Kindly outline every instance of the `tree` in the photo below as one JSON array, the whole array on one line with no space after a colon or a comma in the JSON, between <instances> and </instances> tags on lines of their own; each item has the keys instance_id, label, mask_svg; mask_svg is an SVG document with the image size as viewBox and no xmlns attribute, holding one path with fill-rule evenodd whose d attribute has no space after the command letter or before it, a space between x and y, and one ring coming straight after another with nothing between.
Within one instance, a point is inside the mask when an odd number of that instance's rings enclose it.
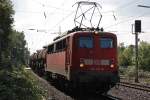
<instances>
[{"instance_id":1,"label":"tree","mask_svg":"<svg viewBox=\"0 0 150 100\"><path fill-rule=\"evenodd\" d=\"M122 66L128 66L133 64L133 59L134 51L133 50L134 48L131 44L129 47L121 46L119 48L119 58L118 56L119 60L119 65Z\"/></svg>"},{"instance_id":2,"label":"tree","mask_svg":"<svg viewBox=\"0 0 150 100\"><path fill-rule=\"evenodd\" d=\"M150 44L146 42L142 42L144 41L140 42L139 49L139 65L140 69L147 70L145 71L150 71Z\"/></svg>"},{"instance_id":3,"label":"tree","mask_svg":"<svg viewBox=\"0 0 150 100\"><path fill-rule=\"evenodd\" d=\"M118 49L119 53L118 57L119 61L119 65L122 66L130 66L135 65L135 50L134 52L135 47L132 45L131 45L127 47L126 47L123 45L119 45ZM150 44L146 42L142 42L144 41L140 42L139 47L139 54L138 56L139 60L138 58L139 65L139 69L145 70L146 71L150 71Z\"/></svg>"},{"instance_id":4,"label":"tree","mask_svg":"<svg viewBox=\"0 0 150 100\"><path fill-rule=\"evenodd\" d=\"M12 8L12 4L10 0L0 0L0 100L41 100L44 95L44 91L38 86L37 82L34 81L34 76L32 79L31 77L31 73L28 73L25 71L23 66L21 67L21 64L25 64L25 60L27 56L27 54L29 54L28 50L26 47L26 42L24 38L25 37L23 32L18 32L12 29L13 19L12 15L13 15L14 12ZM14 65L18 64L19 62L20 66L20 67L12 67L13 63L12 64L13 60L15 62ZM8 65L9 63L9 67Z\"/></svg>"},{"instance_id":5,"label":"tree","mask_svg":"<svg viewBox=\"0 0 150 100\"><path fill-rule=\"evenodd\" d=\"M11 51L11 57L13 60L13 62L15 62L19 64L26 64L27 60L26 62L27 58L28 60L29 52L26 46L26 44L25 37L23 32L19 32L15 30L13 30L12 34L10 35L11 43L11 47L10 45Z\"/></svg>"},{"instance_id":6,"label":"tree","mask_svg":"<svg viewBox=\"0 0 150 100\"><path fill-rule=\"evenodd\" d=\"M0 60L1 64L3 67L7 66L11 66L13 64L18 65L15 63L23 64L27 63L26 62L25 58L29 57L26 55L29 55L29 51L28 50L25 46L26 46L26 42L24 37L25 37L23 32L17 32L17 31L12 29L13 19L12 15L14 14L12 3L10 0L1 0L0 3Z\"/></svg>"},{"instance_id":7,"label":"tree","mask_svg":"<svg viewBox=\"0 0 150 100\"><path fill-rule=\"evenodd\" d=\"M0 0L0 60L1 64L3 62L9 63L7 62L10 58L10 50L9 48L10 44L10 40L9 35L10 35L12 30L12 26L11 26L13 22L13 17L11 16L15 13L14 12L12 8L13 7L11 1L9 0ZM3 65L5 65L4 63Z\"/></svg>"},{"instance_id":8,"label":"tree","mask_svg":"<svg viewBox=\"0 0 150 100\"><path fill-rule=\"evenodd\" d=\"M124 43L120 43L118 49L118 56L119 64L120 66L124 65L123 62L123 53L125 49Z\"/></svg>"}]
</instances>

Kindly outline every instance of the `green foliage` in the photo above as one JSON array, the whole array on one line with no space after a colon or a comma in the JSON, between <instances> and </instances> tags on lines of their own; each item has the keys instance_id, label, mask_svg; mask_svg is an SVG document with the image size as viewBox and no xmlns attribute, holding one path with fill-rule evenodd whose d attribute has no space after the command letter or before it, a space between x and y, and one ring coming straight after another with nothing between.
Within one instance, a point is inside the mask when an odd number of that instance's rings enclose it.
<instances>
[{"instance_id":1,"label":"green foliage","mask_svg":"<svg viewBox=\"0 0 150 100\"><path fill-rule=\"evenodd\" d=\"M139 70L139 78L150 78L150 73L147 71Z\"/></svg>"},{"instance_id":2,"label":"green foliage","mask_svg":"<svg viewBox=\"0 0 150 100\"><path fill-rule=\"evenodd\" d=\"M21 68L17 69L16 68L12 68L12 69L8 71L9 70L1 70L0 73L0 100L42 100L42 96L45 96L45 91L42 91L34 77L33 77L31 73L27 72L26 72L22 69Z\"/></svg>"},{"instance_id":3,"label":"green foliage","mask_svg":"<svg viewBox=\"0 0 150 100\"><path fill-rule=\"evenodd\" d=\"M125 71L125 75L130 78L135 76L135 66L128 66L128 67Z\"/></svg>"},{"instance_id":4,"label":"green foliage","mask_svg":"<svg viewBox=\"0 0 150 100\"><path fill-rule=\"evenodd\" d=\"M150 44L146 42L141 42L139 46L139 65L140 69L147 71L150 71Z\"/></svg>"},{"instance_id":5,"label":"green foliage","mask_svg":"<svg viewBox=\"0 0 150 100\"><path fill-rule=\"evenodd\" d=\"M127 47L118 47L119 51L119 58L118 56L119 60L119 65L122 66L129 66L133 64L133 53L134 55L133 51L133 47L131 46Z\"/></svg>"},{"instance_id":6,"label":"green foliage","mask_svg":"<svg viewBox=\"0 0 150 100\"><path fill-rule=\"evenodd\" d=\"M119 62L119 66L135 66L135 47L131 45L131 46L126 47L124 46L119 46L118 49L119 53L118 58ZM139 69L146 71L150 71L150 44L146 42L140 42L139 47L139 54L138 58L140 59L138 59L139 65Z\"/></svg>"},{"instance_id":7,"label":"green foliage","mask_svg":"<svg viewBox=\"0 0 150 100\"><path fill-rule=\"evenodd\" d=\"M16 62L20 64L26 64L27 60L29 56L29 52L27 48L26 47L26 41L24 39L25 37L23 32L18 32L14 30L13 33L14 34L11 34L9 38L11 39L11 46L10 44L11 52L11 56L14 62Z\"/></svg>"},{"instance_id":8,"label":"green foliage","mask_svg":"<svg viewBox=\"0 0 150 100\"><path fill-rule=\"evenodd\" d=\"M35 79L35 77L32 77L32 74L23 70L23 68L19 68L22 64L26 64L27 60L29 56L29 52L27 48L26 47L26 42L24 38L25 37L23 32L18 32L12 29L13 19L12 15L14 14L12 2L9 0L0 0L0 100L41 100L42 98L45 94L42 90L37 83L37 82ZM17 69L16 66L19 66Z\"/></svg>"},{"instance_id":9,"label":"green foliage","mask_svg":"<svg viewBox=\"0 0 150 100\"><path fill-rule=\"evenodd\" d=\"M26 46L26 42L24 38L25 37L23 32L18 32L12 29L13 19L12 15L14 14L12 2L9 0L0 0L0 66L1 64L4 68L9 67L12 65L14 65L16 66L20 64L25 64L27 63L28 55L29 57L29 52L27 48L24 46Z\"/></svg>"},{"instance_id":10,"label":"green foliage","mask_svg":"<svg viewBox=\"0 0 150 100\"><path fill-rule=\"evenodd\" d=\"M13 23L13 19L12 14L13 16L14 12L12 8L13 6L12 7L12 2L9 0L0 0L0 29L4 30L3 31L3 34L0 34L4 36L4 37L8 37L6 36L10 33L11 29L11 24Z\"/></svg>"},{"instance_id":11,"label":"green foliage","mask_svg":"<svg viewBox=\"0 0 150 100\"><path fill-rule=\"evenodd\" d=\"M128 66L127 68L123 68L123 70L121 67L120 71L122 72L119 74L124 76L125 79L126 77L129 81L133 81L133 79L135 79L136 72L135 71L135 66ZM140 80L143 79L141 80L146 82L149 83L150 73L147 71L139 70L138 72L138 76Z\"/></svg>"},{"instance_id":12,"label":"green foliage","mask_svg":"<svg viewBox=\"0 0 150 100\"><path fill-rule=\"evenodd\" d=\"M13 16L14 12L12 8L12 4L10 0L0 0L0 62L5 64L2 64L5 65L8 63L10 63L10 50L9 45L11 45L10 42L9 35L10 35L12 30L12 26L11 26L13 23L13 19L12 14Z\"/></svg>"},{"instance_id":13,"label":"green foliage","mask_svg":"<svg viewBox=\"0 0 150 100\"><path fill-rule=\"evenodd\" d=\"M125 72L127 68L125 68L122 66L120 66L119 69L119 75L125 75Z\"/></svg>"}]
</instances>

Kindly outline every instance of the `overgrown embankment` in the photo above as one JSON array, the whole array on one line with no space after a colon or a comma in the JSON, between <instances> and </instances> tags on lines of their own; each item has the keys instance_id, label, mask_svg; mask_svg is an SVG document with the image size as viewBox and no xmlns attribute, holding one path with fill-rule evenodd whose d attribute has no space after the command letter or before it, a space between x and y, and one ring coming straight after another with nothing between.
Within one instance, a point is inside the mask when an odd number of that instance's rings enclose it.
<instances>
[{"instance_id":1,"label":"overgrown embankment","mask_svg":"<svg viewBox=\"0 0 150 100\"><path fill-rule=\"evenodd\" d=\"M27 71L23 68L9 68L11 69L6 69L0 70L0 100L44 100L42 99L46 96L46 92L43 90L42 89L39 84L36 78L28 71Z\"/></svg>"}]
</instances>

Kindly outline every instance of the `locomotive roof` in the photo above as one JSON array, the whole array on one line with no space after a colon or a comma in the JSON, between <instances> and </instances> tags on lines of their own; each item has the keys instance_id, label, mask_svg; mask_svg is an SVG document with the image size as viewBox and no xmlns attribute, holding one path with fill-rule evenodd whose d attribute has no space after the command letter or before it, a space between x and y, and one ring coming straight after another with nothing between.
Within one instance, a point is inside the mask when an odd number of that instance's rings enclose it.
<instances>
[{"instance_id":1,"label":"locomotive roof","mask_svg":"<svg viewBox=\"0 0 150 100\"><path fill-rule=\"evenodd\" d=\"M108 32L96 31L89 31L85 30L87 31L79 31L68 33L63 34L55 38L53 42L49 44L48 45L48 46L53 44L66 38L70 36L74 36L72 35L77 34L84 33L82 34L87 33L91 33L98 32L104 34L102 35L107 35L111 36L109 35L113 36L117 36L113 33Z\"/></svg>"}]
</instances>

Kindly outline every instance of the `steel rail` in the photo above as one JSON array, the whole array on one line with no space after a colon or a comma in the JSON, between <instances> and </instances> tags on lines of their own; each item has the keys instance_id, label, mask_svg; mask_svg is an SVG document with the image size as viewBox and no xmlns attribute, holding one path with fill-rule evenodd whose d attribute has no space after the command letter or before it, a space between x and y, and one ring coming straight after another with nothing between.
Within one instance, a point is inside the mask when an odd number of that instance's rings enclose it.
<instances>
[{"instance_id":1,"label":"steel rail","mask_svg":"<svg viewBox=\"0 0 150 100\"><path fill-rule=\"evenodd\" d=\"M113 96L108 94L105 96L111 100L122 100L122 99L115 96Z\"/></svg>"},{"instance_id":2,"label":"steel rail","mask_svg":"<svg viewBox=\"0 0 150 100\"><path fill-rule=\"evenodd\" d=\"M122 82L118 83L118 85L127 87L136 89L148 92L150 92L150 87L149 86L145 86L137 84L125 82Z\"/></svg>"}]
</instances>

